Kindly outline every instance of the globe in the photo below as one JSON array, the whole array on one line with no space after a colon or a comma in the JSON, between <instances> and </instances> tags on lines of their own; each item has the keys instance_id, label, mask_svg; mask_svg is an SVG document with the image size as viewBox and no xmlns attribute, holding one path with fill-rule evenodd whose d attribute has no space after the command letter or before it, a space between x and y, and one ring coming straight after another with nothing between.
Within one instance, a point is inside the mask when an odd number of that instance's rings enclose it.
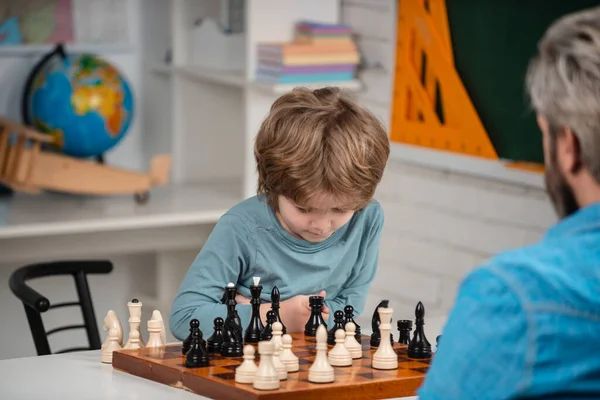
<instances>
[{"instance_id":1,"label":"globe","mask_svg":"<svg viewBox=\"0 0 600 400\"><path fill-rule=\"evenodd\" d=\"M51 135L54 139L53 143L57 149L68 155L83 158L100 156L121 141L128 131L134 112L132 91L128 82L115 66L99 56L90 54L68 55L60 47L52 53L48 55L34 68L24 94L23 111L25 122L39 131Z\"/></svg>"}]
</instances>

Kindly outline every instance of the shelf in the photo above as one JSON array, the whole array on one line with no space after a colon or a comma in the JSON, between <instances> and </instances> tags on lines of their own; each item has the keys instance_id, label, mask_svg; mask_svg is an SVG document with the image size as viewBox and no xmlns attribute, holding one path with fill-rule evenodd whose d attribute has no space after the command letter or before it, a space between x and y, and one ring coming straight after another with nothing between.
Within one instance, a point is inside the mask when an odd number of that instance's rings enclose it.
<instances>
[{"instance_id":1,"label":"shelf","mask_svg":"<svg viewBox=\"0 0 600 400\"><path fill-rule=\"evenodd\" d=\"M228 71L209 69L197 66L193 66L181 66L174 68L177 73L192 79L221 84L229 86L240 87L244 87L246 83L245 77L241 71Z\"/></svg>"},{"instance_id":2,"label":"shelf","mask_svg":"<svg viewBox=\"0 0 600 400\"><path fill-rule=\"evenodd\" d=\"M46 237L50 235L60 235L113 231L123 231L135 229L158 228L199 224L213 224L232 206L241 200L241 181L234 182L175 185L169 185L152 190L148 203L142 205L135 202L133 195L97 197L52 193L45 193L38 195L31 195L16 193L11 197L0 198L0 239L35 237Z\"/></svg>"},{"instance_id":3,"label":"shelf","mask_svg":"<svg viewBox=\"0 0 600 400\"><path fill-rule=\"evenodd\" d=\"M67 53L83 53L106 54L129 53L136 51L134 46L123 44L73 44L71 45L67 44L64 46ZM45 45L26 45L18 46L10 45L0 46L0 57L13 56L27 56L46 53L49 52L55 48L55 44L49 44Z\"/></svg>"},{"instance_id":4,"label":"shelf","mask_svg":"<svg viewBox=\"0 0 600 400\"><path fill-rule=\"evenodd\" d=\"M286 84L277 84L255 81L248 84L251 87L277 94L282 94L288 92L297 87L306 87L311 89L315 89L329 86L333 86L354 91L361 90L362 86L359 80L353 80L349 81L340 81L324 82L308 83Z\"/></svg>"}]
</instances>

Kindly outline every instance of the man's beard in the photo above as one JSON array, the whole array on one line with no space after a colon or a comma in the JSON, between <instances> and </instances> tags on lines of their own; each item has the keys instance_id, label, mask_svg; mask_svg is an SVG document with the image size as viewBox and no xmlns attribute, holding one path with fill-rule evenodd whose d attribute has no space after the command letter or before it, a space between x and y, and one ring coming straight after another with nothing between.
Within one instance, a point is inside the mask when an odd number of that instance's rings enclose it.
<instances>
[{"instance_id":1,"label":"man's beard","mask_svg":"<svg viewBox=\"0 0 600 400\"><path fill-rule=\"evenodd\" d=\"M567 217L579 210L579 206L575 198L573 191L560 171L557 165L556 149L552 149L550 164L546 171L545 178L546 189L560 220Z\"/></svg>"}]
</instances>

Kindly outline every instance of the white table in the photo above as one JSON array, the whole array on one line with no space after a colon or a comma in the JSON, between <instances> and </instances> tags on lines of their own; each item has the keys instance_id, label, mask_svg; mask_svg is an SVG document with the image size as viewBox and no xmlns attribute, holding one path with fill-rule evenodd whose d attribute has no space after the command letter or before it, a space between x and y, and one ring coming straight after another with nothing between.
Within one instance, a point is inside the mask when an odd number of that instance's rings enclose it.
<instances>
[{"instance_id":1,"label":"white table","mask_svg":"<svg viewBox=\"0 0 600 400\"><path fill-rule=\"evenodd\" d=\"M56 355L0 360L0 399L14 400L69 400L73 399L82 400L126 400L130 399L141 400L159 399L164 400L201 400L206 398L179 388L175 388L113 369L112 365L100 363L100 351L88 351ZM433 346L436 337L441 331L446 318L427 318L424 332ZM416 397L404 397L403 400L416 400Z\"/></svg>"}]
</instances>

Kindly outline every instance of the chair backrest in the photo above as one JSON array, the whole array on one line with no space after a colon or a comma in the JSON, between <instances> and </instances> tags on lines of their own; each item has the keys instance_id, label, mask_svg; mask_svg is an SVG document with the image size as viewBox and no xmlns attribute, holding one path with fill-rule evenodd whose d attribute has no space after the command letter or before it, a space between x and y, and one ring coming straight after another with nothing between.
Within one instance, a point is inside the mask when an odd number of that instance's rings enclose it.
<instances>
[{"instance_id":1,"label":"chair backrest","mask_svg":"<svg viewBox=\"0 0 600 400\"><path fill-rule=\"evenodd\" d=\"M92 299L87 279L87 274L107 274L112 271L113 265L110 261L82 260L60 261L28 265L17 269L11 274L9 285L14 295L23 303L30 328L38 355L45 355L52 354L48 340L49 335L62 331L74 329L85 329L90 347L74 347L54 352L54 354L83 350L96 350L101 348L99 332L95 316ZM71 275L74 279L79 301L66 302L51 304L47 298L27 285L26 281L37 278L58 275ZM41 314L51 309L71 306L80 306L84 323L59 327L46 331L43 323Z\"/></svg>"}]
</instances>

